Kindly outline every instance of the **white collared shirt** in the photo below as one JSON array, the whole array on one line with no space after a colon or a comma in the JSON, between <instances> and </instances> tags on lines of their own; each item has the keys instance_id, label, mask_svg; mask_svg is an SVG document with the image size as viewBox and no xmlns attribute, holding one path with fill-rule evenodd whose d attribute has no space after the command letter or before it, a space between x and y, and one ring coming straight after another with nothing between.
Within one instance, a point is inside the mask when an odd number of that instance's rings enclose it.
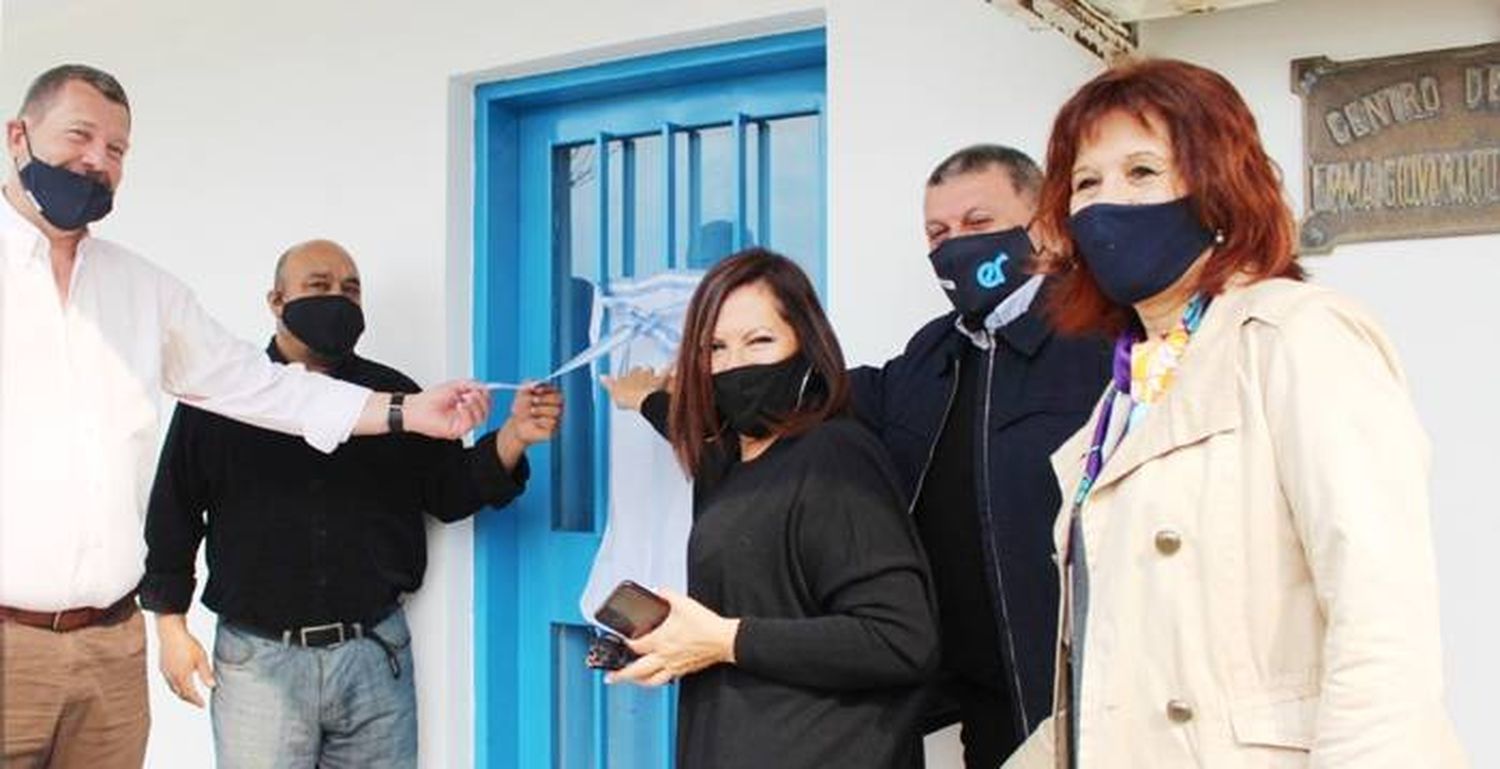
<instances>
[{"instance_id":1,"label":"white collared shirt","mask_svg":"<svg viewBox=\"0 0 1500 769\"><path fill-rule=\"evenodd\" d=\"M312 446L329 452L348 437L370 393L367 389L307 372L303 367L272 365L260 349L229 334L203 311L190 291L173 277L119 245L89 236L79 242L67 302L61 300L52 276L48 240L7 201L0 202L0 605L40 612L111 604L136 587L144 567L143 516L155 469L164 392L205 409L271 429L303 435Z\"/></svg>"},{"instance_id":2,"label":"white collared shirt","mask_svg":"<svg viewBox=\"0 0 1500 769\"><path fill-rule=\"evenodd\" d=\"M1028 311L1045 279L1045 274L1033 276L1004 300L986 317L983 331L970 330L964 325L962 316L955 318L955 325L958 331L965 335L979 350L988 350L992 342L992 335L1000 328L1006 325Z\"/></svg>"}]
</instances>

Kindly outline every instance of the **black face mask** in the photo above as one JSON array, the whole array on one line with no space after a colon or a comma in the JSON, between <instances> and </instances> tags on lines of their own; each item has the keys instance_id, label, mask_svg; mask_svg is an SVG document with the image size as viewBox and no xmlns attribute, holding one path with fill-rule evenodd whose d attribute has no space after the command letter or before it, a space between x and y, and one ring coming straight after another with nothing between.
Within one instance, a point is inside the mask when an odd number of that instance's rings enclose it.
<instances>
[{"instance_id":1,"label":"black face mask","mask_svg":"<svg viewBox=\"0 0 1500 769\"><path fill-rule=\"evenodd\" d=\"M283 307L282 320L287 329L312 350L319 358L332 363L341 362L351 354L365 327L361 306L343 295L319 295L304 297L287 302Z\"/></svg>"},{"instance_id":2,"label":"black face mask","mask_svg":"<svg viewBox=\"0 0 1500 769\"><path fill-rule=\"evenodd\" d=\"M1024 269L1032 252L1031 242L1024 226L1008 230L957 237L946 240L929 255L941 286L955 308L971 328L978 328L1000 303L1026 281Z\"/></svg>"},{"instance_id":3,"label":"black face mask","mask_svg":"<svg viewBox=\"0 0 1500 769\"><path fill-rule=\"evenodd\" d=\"M754 438L766 438L778 422L797 409L807 389L811 376L811 366L800 352L778 363L743 366L713 375L713 388L715 404L723 423L737 434Z\"/></svg>"},{"instance_id":4,"label":"black face mask","mask_svg":"<svg viewBox=\"0 0 1500 769\"><path fill-rule=\"evenodd\" d=\"M65 231L76 231L102 218L112 210L113 192L105 183L93 177L76 173L60 166L51 165L38 158L30 148L29 136L25 136L31 161L19 170L19 178L43 217L56 228Z\"/></svg>"},{"instance_id":5,"label":"black face mask","mask_svg":"<svg viewBox=\"0 0 1500 769\"><path fill-rule=\"evenodd\" d=\"M1217 237L1199 221L1188 196L1160 204L1132 205L1097 203L1080 210L1067 221L1079 253L1105 295L1117 305L1131 305L1161 293L1177 281Z\"/></svg>"}]
</instances>

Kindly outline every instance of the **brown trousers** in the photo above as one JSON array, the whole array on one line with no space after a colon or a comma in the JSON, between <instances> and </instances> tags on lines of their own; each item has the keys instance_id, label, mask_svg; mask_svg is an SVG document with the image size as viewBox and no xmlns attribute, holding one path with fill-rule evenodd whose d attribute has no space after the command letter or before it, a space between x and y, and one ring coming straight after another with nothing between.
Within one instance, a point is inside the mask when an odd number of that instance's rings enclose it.
<instances>
[{"instance_id":1,"label":"brown trousers","mask_svg":"<svg viewBox=\"0 0 1500 769\"><path fill-rule=\"evenodd\" d=\"M129 619L114 625L89 627L65 634L0 620L0 700L3 704L3 728L0 732L0 747L4 769L139 769L143 764L149 727L144 619L137 609Z\"/></svg>"}]
</instances>

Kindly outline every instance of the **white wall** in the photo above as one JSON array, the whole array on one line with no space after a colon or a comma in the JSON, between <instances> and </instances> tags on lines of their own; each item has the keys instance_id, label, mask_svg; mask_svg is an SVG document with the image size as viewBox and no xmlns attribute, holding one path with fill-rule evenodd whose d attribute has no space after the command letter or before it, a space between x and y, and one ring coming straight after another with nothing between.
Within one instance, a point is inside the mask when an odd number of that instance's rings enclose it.
<instances>
[{"instance_id":1,"label":"white wall","mask_svg":"<svg viewBox=\"0 0 1500 769\"><path fill-rule=\"evenodd\" d=\"M1493 653L1495 563L1491 549L1500 536L1500 506L1483 482L1500 462L1500 410L1492 406L1500 377L1500 357L1493 353L1495 290L1500 284L1500 234L1470 237L1369 243L1337 247L1330 256L1306 259L1315 279L1355 296L1376 312L1402 353L1418 410L1434 444L1432 505L1439 570L1448 702L1474 767L1500 766L1500 736L1495 730L1493 695L1500 686L1500 658ZM1255 111L1268 150L1284 170L1297 211L1302 209L1302 105L1290 88L1289 60L1318 54L1344 60L1478 44L1500 39L1500 6L1490 0L1283 0L1276 4L1146 24L1141 31L1143 51L1182 58L1216 68L1236 84Z\"/></svg>"},{"instance_id":2,"label":"white wall","mask_svg":"<svg viewBox=\"0 0 1500 769\"><path fill-rule=\"evenodd\" d=\"M979 0L886 0L876 3L851 0L829 2L829 306L848 357L853 362L881 361L899 352L919 325L950 306L934 280L927 257L921 207L925 178L950 151L978 142L998 142L1022 149L1041 162L1052 117L1070 93L1102 66L1093 57L1050 31L1034 30Z\"/></svg>"}]
</instances>

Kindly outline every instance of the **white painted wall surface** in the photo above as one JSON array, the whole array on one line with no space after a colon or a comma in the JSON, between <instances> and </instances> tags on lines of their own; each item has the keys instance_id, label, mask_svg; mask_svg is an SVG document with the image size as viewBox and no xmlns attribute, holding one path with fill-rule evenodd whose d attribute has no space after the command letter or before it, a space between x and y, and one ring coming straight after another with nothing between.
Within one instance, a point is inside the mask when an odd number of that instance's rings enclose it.
<instances>
[{"instance_id":1,"label":"white painted wall surface","mask_svg":"<svg viewBox=\"0 0 1500 769\"><path fill-rule=\"evenodd\" d=\"M1500 766L1500 735L1495 731L1494 692L1500 688L1500 659L1494 652L1495 543L1500 540L1500 503L1487 482L1500 462L1500 410L1493 405L1500 385L1500 356L1494 353L1496 289L1500 284L1500 235L1352 244L1304 261L1315 279L1359 299L1373 310L1400 349L1418 410L1433 443L1432 508L1441 591L1447 698L1460 735L1474 767ZM1346 60L1500 41L1500 5L1490 0L1283 0L1275 4L1146 24L1141 31L1143 51L1182 58L1216 68L1234 82L1254 108L1267 148L1285 172L1296 210L1302 211L1302 104L1290 89L1289 60L1315 54Z\"/></svg>"},{"instance_id":2,"label":"white painted wall surface","mask_svg":"<svg viewBox=\"0 0 1500 769\"><path fill-rule=\"evenodd\" d=\"M1053 115L1070 93L1102 66L1095 58L1050 31L1034 30L978 0L862 2L858 0L833 0L829 4L829 306L849 360L858 363L880 361L899 353L915 329L950 306L937 286L928 261L921 208L925 179L934 166L953 150L982 141L1009 144L1042 161Z\"/></svg>"},{"instance_id":3,"label":"white painted wall surface","mask_svg":"<svg viewBox=\"0 0 1500 769\"><path fill-rule=\"evenodd\" d=\"M1055 108L1100 65L1057 35L1032 31L978 0L662 0L649 5L601 1L396 3L392 0L226 4L171 0L0 0L0 112L13 111L29 78L54 63L80 59L109 69L122 78L135 104L134 143L119 206L99 232L133 246L186 280L221 320L247 338L262 339L272 327L262 301L275 255L290 242L314 236L334 237L350 247L364 271L369 327L362 350L430 383L469 368L470 85L477 81L818 24L825 11L828 31L829 304L851 362L878 361L896 352L919 323L944 308L925 259L920 216L921 184L931 165L957 146L979 141L1007 142L1040 156ZM1450 700L1477 767L1500 763L1482 695L1495 688L1497 664L1485 650L1483 542L1494 540L1496 507L1471 482L1495 464L1500 415L1480 405L1500 378L1500 363L1478 348L1488 287L1500 282L1499 236L1352 246L1311 264L1317 276L1373 305L1400 345L1435 448L1434 502L1442 576ZM1274 6L1148 24L1142 32L1146 49L1207 63L1229 74L1256 108L1269 148L1290 175L1299 199L1300 112L1287 87L1286 61L1299 55L1368 56L1495 40L1500 16L1481 0L1285 0ZM472 763L471 529L468 524L431 530L428 584L409 605L416 632L424 767L462 767ZM175 700L156 679L152 647L153 736L148 767L206 767L211 745L206 716ZM933 767L955 766L956 741L949 735L930 744ZM210 616L198 608L192 625L205 643L211 638Z\"/></svg>"}]
</instances>

